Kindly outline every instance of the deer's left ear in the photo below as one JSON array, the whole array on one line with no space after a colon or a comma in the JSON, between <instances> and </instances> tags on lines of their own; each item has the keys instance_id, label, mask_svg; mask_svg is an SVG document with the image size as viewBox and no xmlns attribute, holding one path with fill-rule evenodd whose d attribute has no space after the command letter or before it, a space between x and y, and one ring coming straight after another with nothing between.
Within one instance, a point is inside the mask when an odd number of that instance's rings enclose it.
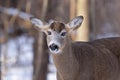
<instances>
[{"instance_id":1,"label":"deer's left ear","mask_svg":"<svg viewBox=\"0 0 120 80\"><path fill-rule=\"evenodd\" d=\"M75 29L79 28L83 21L83 16L78 16L74 18L67 24L67 29L68 27L70 31L73 30L77 30Z\"/></svg>"}]
</instances>

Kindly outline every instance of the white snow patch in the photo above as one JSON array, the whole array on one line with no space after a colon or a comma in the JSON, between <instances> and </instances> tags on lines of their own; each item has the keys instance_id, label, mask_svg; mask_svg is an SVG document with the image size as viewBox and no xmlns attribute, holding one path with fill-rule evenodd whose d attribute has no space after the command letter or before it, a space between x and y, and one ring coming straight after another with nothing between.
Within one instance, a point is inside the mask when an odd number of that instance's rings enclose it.
<instances>
[{"instance_id":1,"label":"white snow patch","mask_svg":"<svg viewBox=\"0 0 120 80\"><path fill-rule=\"evenodd\" d=\"M31 37L29 37L25 35L9 40L7 43L1 45L2 53L1 52L2 56L1 55L2 58L0 58L3 60L5 59L2 59L3 58L4 51L7 49L7 70L5 71L7 71L5 76L4 76L3 80L32 80L33 66L32 64L33 60L33 45L34 39ZM50 59L50 63L48 67L49 68L49 72L47 76L47 80L56 80L56 69L53 64L51 57ZM6 49L6 44L7 46L7 47ZM19 52L18 50L19 48ZM18 65L15 65L16 64Z\"/></svg>"}]
</instances>

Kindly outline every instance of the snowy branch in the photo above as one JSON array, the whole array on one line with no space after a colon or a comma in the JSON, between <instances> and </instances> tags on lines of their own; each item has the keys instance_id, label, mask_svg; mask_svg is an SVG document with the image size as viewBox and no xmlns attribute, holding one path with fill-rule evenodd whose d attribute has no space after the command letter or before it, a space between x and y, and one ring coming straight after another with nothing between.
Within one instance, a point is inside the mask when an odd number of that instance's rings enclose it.
<instances>
[{"instance_id":1,"label":"snowy branch","mask_svg":"<svg viewBox=\"0 0 120 80\"><path fill-rule=\"evenodd\" d=\"M30 14L20 11L16 8L9 8L1 7L0 5L0 12L4 13L8 15L15 16L17 16L25 20L30 20L28 19L34 15Z\"/></svg>"}]
</instances>

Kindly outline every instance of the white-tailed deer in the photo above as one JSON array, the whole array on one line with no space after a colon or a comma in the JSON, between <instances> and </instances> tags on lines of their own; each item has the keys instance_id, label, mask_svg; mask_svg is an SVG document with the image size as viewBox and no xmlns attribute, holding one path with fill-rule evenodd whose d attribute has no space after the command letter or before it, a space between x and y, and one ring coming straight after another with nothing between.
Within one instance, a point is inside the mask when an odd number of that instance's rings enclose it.
<instances>
[{"instance_id":1,"label":"white-tailed deer","mask_svg":"<svg viewBox=\"0 0 120 80\"><path fill-rule=\"evenodd\" d=\"M60 80L120 80L120 63L119 59L120 55L120 37L114 38L99 39L91 42L73 42L70 37L72 31L76 30L81 24L83 20L83 18L82 16L78 16L70 21L68 24L66 24L62 22L52 20L48 23L44 23L40 20L36 18L32 18L30 19L33 25L34 24L39 29L45 33L47 38L47 44L51 54L53 58L54 63L57 69L57 79Z\"/></svg>"}]
</instances>

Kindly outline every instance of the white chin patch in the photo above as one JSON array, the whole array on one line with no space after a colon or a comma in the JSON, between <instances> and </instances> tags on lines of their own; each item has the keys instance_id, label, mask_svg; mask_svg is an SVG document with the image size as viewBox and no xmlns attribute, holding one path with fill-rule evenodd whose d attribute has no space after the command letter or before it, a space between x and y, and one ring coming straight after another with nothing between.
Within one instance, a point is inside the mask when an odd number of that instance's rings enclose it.
<instances>
[{"instance_id":1,"label":"white chin patch","mask_svg":"<svg viewBox=\"0 0 120 80\"><path fill-rule=\"evenodd\" d=\"M57 49L53 50L49 49L50 51L50 53L56 54L60 54L61 52L61 50Z\"/></svg>"}]
</instances>

